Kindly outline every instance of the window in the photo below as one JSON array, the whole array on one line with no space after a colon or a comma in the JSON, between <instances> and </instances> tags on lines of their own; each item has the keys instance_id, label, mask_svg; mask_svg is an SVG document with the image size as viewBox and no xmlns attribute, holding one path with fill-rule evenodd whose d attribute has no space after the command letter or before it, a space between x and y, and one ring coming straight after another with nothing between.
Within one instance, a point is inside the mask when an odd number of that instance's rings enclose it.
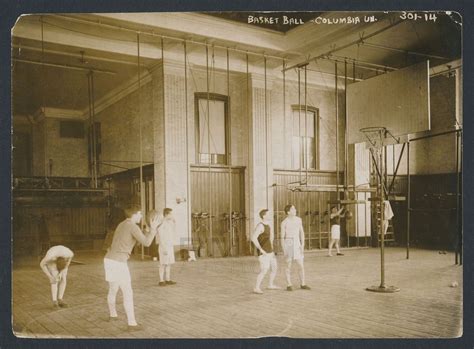
<instances>
[{"instance_id":1,"label":"window","mask_svg":"<svg viewBox=\"0 0 474 349\"><path fill-rule=\"evenodd\" d=\"M85 132L84 127L84 123L81 121L60 121L60 137L63 138L80 138L80 139L84 138Z\"/></svg>"},{"instance_id":2,"label":"window","mask_svg":"<svg viewBox=\"0 0 474 349\"><path fill-rule=\"evenodd\" d=\"M318 167L319 160L317 156L318 148L318 144L317 140L318 136L318 110L313 107L296 105L292 107L293 128L292 135L292 169L317 169Z\"/></svg>"},{"instance_id":3,"label":"window","mask_svg":"<svg viewBox=\"0 0 474 349\"><path fill-rule=\"evenodd\" d=\"M196 122L196 141L197 163L227 164L228 149L227 140L227 97L215 94L209 94L209 102L207 93L195 93Z\"/></svg>"}]
</instances>

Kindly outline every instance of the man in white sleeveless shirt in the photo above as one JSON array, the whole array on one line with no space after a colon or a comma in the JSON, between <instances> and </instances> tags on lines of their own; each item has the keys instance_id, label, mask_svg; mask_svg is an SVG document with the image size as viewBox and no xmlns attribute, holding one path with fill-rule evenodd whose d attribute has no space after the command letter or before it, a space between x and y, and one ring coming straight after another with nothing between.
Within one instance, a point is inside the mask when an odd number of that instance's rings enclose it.
<instances>
[{"instance_id":1,"label":"man in white sleeveless shirt","mask_svg":"<svg viewBox=\"0 0 474 349\"><path fill-rule=\"evenodd\" d=\"M294 205L287 205L285 208L285 212L288 216L281 222L281 235L283 252L287 262L286 274L287 284L287 291L292 291L293 289L291 279L291 270L293 259L298 265L299 269L300 285L301 289L310 290L310 287L305 284L305 274L303 261L304 257L304 242L305 244L304 232L301 218L296 216L296 209Z\"/></svg>"},{"instance_id":2,"label":"man in white sleeveless shirt","mask_svg":"<svg viewBox=\"0 0 474 349\"><path fill-rule=\"evenodd\" d=\"M50 282L53 305L54 308L62 308L67 307L67 304L62 300L66 289L68 268L74 255L70 249L62 245L58 245L50 248L40 263L40 267L47 276Z\"/></svg>"}]
</instances>

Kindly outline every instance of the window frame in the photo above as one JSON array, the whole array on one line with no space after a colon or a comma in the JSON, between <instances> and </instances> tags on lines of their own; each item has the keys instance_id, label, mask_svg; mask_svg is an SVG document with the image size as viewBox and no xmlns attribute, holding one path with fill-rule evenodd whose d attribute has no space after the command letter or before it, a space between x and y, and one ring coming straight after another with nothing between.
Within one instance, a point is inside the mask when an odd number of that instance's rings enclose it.
<instances>
[{"instance_id":1,"label":"window frame","mask_svg":"<svg viewBox=\"0 0 474 349\"><path fill-rule=\"evenodd\" d=\"M230 155L229 132L230 132L229 127L229 96L215 93L199 92L194 93L195 117L195 163L198 165L226 166L230 163L229 159ZM202 99L212 101L219 101L224 102L224 117L225 139L225 150L224 163L201 162L200 157L200 147L201 143L200 134L200 119L199 100Z\"/></svg>"},{"instance_id":2,"label":"window frame","mask_svg":"<svg viewBox=\"0 0 474 349\"><path fill-rule=\"evenodd\" d=\"M315 158L314 164L314 168L310 167L306 170L317 170L316 171L320 169L320 156L319 152L320 148L320 124L319 109L313 106L297 104L291 104L291 117L294 118L294 112L302 111L303 112L307 111L313 113L314 117L314 133L313 137L315 138L313 149ZM293 171L293 151L291 151L291 167ZM304 155L300 153L300 157L303 159L300 159L300 163L302 163L304 159ZM293 141L293 128L292 130L291 138ZM301 166L301 169L305 170L307 169ZM301 153L301 142L299 148ZM305 137L303 136L299 136L300 139ZM294 124L294 120L292 120L292 124Z\"/></svg>"}]
</instances>

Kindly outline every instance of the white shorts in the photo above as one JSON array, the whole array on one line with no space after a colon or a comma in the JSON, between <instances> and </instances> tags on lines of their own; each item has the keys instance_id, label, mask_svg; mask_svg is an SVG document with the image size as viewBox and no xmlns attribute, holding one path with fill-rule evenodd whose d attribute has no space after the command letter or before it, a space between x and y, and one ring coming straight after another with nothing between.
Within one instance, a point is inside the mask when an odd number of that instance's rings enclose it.
<instances>
[{"instance_id":1,"label":"white shorts","mask_svg":"<svg viewBox=\"0 0 474 349\"><path fill-rule=\"evenodd\" d=\"M104 258L105 279L109 282L131 282L130 274L127 262L121 262L106 258Z\"/></svg>"},{"instance_id":2,"label":"white shorts","mask_svg":"<svg viewBox=\"0 0 474 349\"><path fill-rule=\"evenodd\" d=\"M273 270L276 266L276 260L274 252L270 252L265 255L261 255L258 257L261 269L267 269L271 267L272 267Z\"/></svg>"},{"instance_id":3,"label":"white shorts","mask_svg":"<svg viewBox=\"0 0 474 349\"><path fill-rule=\"evenodd\" d=\"M56 263L50 263L52 264L48 264L47 267L52 276L56 279L57 282L59 282L67 277L68 267L64 268L60 273L57 268Z\"/></svg>"},{"instance_id":4,"label":"white shorts","mask_svg":"<svg viewBox=\"0 0 474 349\"><path fill-rule=\"evenodd\" d=\"M160 265L167 265L174 264L175 262L175 260L174 249L167 249L169 250L159 248L158 250L159 254L159 259ZM168 252L167 253L167 254L164 253Z\"/></svg>"},{"instance_id":5,"label":"white shorts","mask_svg":"<svg viewBox=\"0 0 474 349\"><path fill-rule=\"evenodd\" d=\"M284 254L287 261L288 262L289 262L293 260L304 259L304 255L299 240L295 241L294 239L288 239L284 241L285 246L284 250Z\"/></svg>"},{"instance_id":6,"label":"white shorts","mask_svg":"<svg viewBox=\"0 0 474 349\"><path fill-rule=\"evenodd\" d=\"M340 225L332 225L331 228L331 238L334 239L340 239Z\"/></svg>"}]
</instances>

